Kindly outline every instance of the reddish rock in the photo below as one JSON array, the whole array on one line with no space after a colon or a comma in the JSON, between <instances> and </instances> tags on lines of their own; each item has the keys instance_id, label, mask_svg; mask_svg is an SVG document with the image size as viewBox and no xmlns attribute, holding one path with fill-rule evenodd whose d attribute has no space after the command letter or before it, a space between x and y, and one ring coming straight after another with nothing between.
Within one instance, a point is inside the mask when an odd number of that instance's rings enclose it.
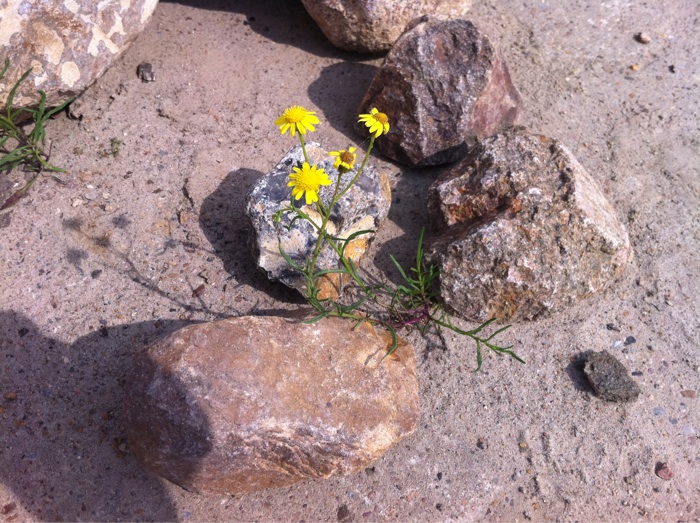
<instances>
[{"instance_id":1,"label":"reddish rock","mask_svg":"<svg viewBox=\"0 0 700 523\"><path fill-rule=\"evenodd\" d=\"M658 462L655 467L655 472L657 476L666 481L670 480L674 477L674 473L666 463Z\"/></svg>"},{"instance_id":2,"label":"reddish rock","mask_svg":"<svg viewBox=\"0 0 700 523\"><path fill-rule=\"evenodd\" d=\"M440 177L429 189L428 208L433 236L427 250L427 259L440 267L440 295L445 304L463 317L480 321L493 317L514 320L532 319L559 310L609 286L621 275L632 254L627 232L595 181L560 142L516 128L485 140L461 162Z\"/></svg>"},{"instance_id":3,"label":"reddish rock","mask_svg":"<svg viewBox=\"0 0 700 523\"><path fill-rule=\"evenodd\" d=\"M0 10L0 69L4 64L4 58L10 58L11 66L0 84L0 109L4 108L10 90L25 71L32 67L32 72L17 92L14 103L18 107L26 107L39 104L38 88L47 93L47 106L57 106L74 96L79 94L104 73L111 64L131 43L143 29L157 5L157 0L45 0L41 2L21 2L17 0L9 0Z\"/></svg>"},{"instance_id":4,"label":"reddish rock","mask_svg":"<svg viewBox=\"0 0 700 523\"><path fill-rule=\"evenodd\" d=\"M413 166L437 165L457 161L478 141L512 125L516 120L521 104L521 96L513 85L505 62L486 36L468 20L445 20L432 17L423 17L412 22L390 51L360 104L358 113L367 113L374 107L388 115L391 126L391 131L376 142L383 154L399 162ZM357 131L366 137L367 131L363 125L358 125Z\"/></svg>"},{"instance_id":5,"label":"reddish rock","mask_svg":"<svg viewBox=\"0 0 700 523\"><path fill-rule=\"evenodd\" d=\"M312 324L281 317L241 317L183 328L139 354L128 382L124 416L130 450L145 468L187 489L200 492L236 494L289 485L303 479L326 478L334 474L348 474L368 466L395 443L412 433L419 418L419 400L413 347L402 341L394 354L379 363L391 343L389 335L366 324L353 328L355 322L331 318Z\"/></svg>"},{"instance_id":6,"label":"reddish rock","mask_svg":"<svg viewBox=\"0 0 700 523\"><path fill-rule=\"evenodd\" d=\"M464 18L471 5L471 0L301 0L310 16L314 19L328 39L337 47L347 50L368 53L388 51L403 32L408 23L421 15L432 14L450 18Z\"/></svg>"}]
</instances>

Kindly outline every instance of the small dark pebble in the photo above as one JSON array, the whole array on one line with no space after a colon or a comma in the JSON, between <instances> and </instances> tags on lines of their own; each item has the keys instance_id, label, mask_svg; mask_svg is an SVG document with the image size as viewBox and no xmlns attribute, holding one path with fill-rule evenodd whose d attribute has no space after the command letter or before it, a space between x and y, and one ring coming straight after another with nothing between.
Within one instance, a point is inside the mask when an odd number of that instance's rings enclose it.
<instances>
[{"instance_id":1,"label":"small dark pebble","mask_svg":"<svg viewBox=\"0 0 700 523\"><path fill-rule=\"evenodd\" d=\"M142 80L142 82L151 82L155 81L155 75L154 70L152 64L144 62L137 66L137 74L138 78Z\"/></svg>"},{"instance_id":2,"label":"small dark pebble","mask_svg":"<svg viewBox=\"0 0 700 523\"><path fill-rule=\"evenodd\" d=\"M480 437L477 440L477 447L480 449L485 450L488 446L484 439Z\"/></svg>"},{"instance_id":3,"label":"small dark pebble","mask_svg":"<svg viewBox=\"0 0 700 523\"><path fill-rule=\"evenodd\" d=\"M442 472L438 472L437 474L437 478L438 480L442 480L443 475Z\"/></svg>"},{"instance_id":4,"label":"small dark pebble","mask_svg":"<svg viewBox=\"0 0 700 523\"><path fill-rule=\"evenodd\" d=\"M441 503L437 503L435 506L435 507L438 511L442 511L443 509L443 504Z\"/></svg>"},{"instance_id":5,"label":"small dark pebble","mask_svg":"<svg viewBox=\"0 0 700 523\"><path fill-rule=\"evenodd\" d=\"M597 395L601 398L608 401L628 401L636 399L639 395L641 391L635 382L629 375L623 364L607 351L600 352L591 352L586 358L584 368L584 372L587 378Z\"/></svg>"},{"instance_id":6,"label":"small dark pebble","mask_svg":"<svg viewBox=\"0 0 700 523\"><path fill-rule=\"evenodd\" d=\"M668 66L669 72L674 73L676 72L675 67L674 65L671 65L669 67Z\"/></svg>"},{"instance_id":7,"label":"small dark pebble","mask_svg":"<svg viewBox=\"0 0 700 523\"><path fill-rule=\"evenodd\" d=\"M640 371L634 371L630 373L632 374L630 375L635 376L641 376L644 374Z\"/></svg>"},{"instance_id":8,"label":"small dark pebble","mask_svg":"<svg viewBox=\"0 0 700 523\"><path fill-rule=\"evenodd\" d=\"M620 328L616 326L616 325L612 323L607 323L606 326L607 330L613 331L620 332Z\"/></svg>"},{"instance_id":9,"label":"small dark pebble","mask_svg":"<svg viewBox=\"0 0 700 523\"><path fill-rule=\"evenodd\" d=\"M102 274L102 270L98 269L91 271L91 275L92 279L96 279L97 278Z\"/></svg>"},{"instance_id":10,"label":"small dark pebble","mask_svg":"<svg viewBox=\"0 0 700 523\"><path fill-rule=\"evenodd\" d=\"M624 341L624 345L627 346L636 343L636 338L632 336L628 336Z\"/></svg>"},{"instance_id":11,"label":"small dark pebble","mask_svg":"<svg viewBox=\"0 0 700 523\"><path fill-rule=\"evenodd\" d=\"M18 331L19 336L22 337L26 336L26 333L27 335L29 331L28 329L23 327L24 328L20 328Z\"/></svg>"},{"instance_id":12,"label":"small dark pebble","mask_svg":"<svg viewBox=\"0 0 700 523\"><path fill-rule=\"evenodd\" d=\"M675 474L671 470L666 463L660 462L656 463L655 471L656 475L662 479L667 480L667 481L673 478Z\"/></svg>"},{"instance_id":13,"label":"small dark pebble","mask_svg":"<svg viewBox=\"0 0 700 523\"><path fill-rule=\"evenodd\" d=\"M342 523L344 523L352 521L352 515L347 506L344 504L337 508L337 520Z\"/></svg>"}]
</instances>

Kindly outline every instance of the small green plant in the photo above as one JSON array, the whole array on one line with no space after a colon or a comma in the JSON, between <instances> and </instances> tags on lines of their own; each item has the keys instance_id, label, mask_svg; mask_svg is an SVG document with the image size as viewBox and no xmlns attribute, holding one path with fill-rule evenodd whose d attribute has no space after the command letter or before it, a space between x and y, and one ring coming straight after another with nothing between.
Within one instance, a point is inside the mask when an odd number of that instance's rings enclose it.
<instances>
[{"instance_id":1,"label":"small green plant","mask_svg":"<svg viewBox=\"0 0 700 523\"><path fill-rule=\"evenodd\" d=\"M357 237L375 232L368 230L357 231L343 239L327 232L332 210L359 179L367 163L376 139L387 133L391 127L387 115L373 108L370 113L359 115L359 121L365 124L370 133L369 144L359 167L345 186L341 183L343 176L353 171L357 158L354 147L328 153L335 158L333 167L338 171L334 182L318 165L310 165L304 138L306 132L313 132L319 121L315 113L300 106L287 108L275 123L284 135L288 130L292 136L298 134L305 162L293 167L289 177L292 199L305 198L306 207L290 204L275 214L274 219L279 224L284 214L290 213L294 215L287 226L291 229L298 220L304 220L311 224L317 235L315 246L303 264L297 263L279 246L281 255L291 267L301 274L305 281L305 297L318 314L306 322L312 323L331 316L345 318L359 323L366 322L385 328L390 332L393 341L384 358L397 350L399 331L415 329L424 334L430 329L447 329L473 340L476 345L477 371L481 368L483 360L482 349L486 348L500 355L506 354L520 362L525 363L511 349L497 344L494 338L511 326L502 327L487 335L483 332L494 320L490 320L471 330L463 330L456 327L438 301L434 289L440 272L435 265L425 266L423 262L423 231L418 240L415 265L407 271L391 256L403 280L403 284L395 285L385 282L371 282L361 274L354 261L345 254L349 244ZM331 298L322 295L321 282L330 275L337 275L342 282L347 282L357 290L349 300L345 297ZM318 270L316 266L321 252L329 247L338 256L338 268ZM322 186L331 186L332 196L327 204L318 196ZM312 219L309 210L317 212L321 219Z\"/></svg>"},{"instance_id":2,"label":"small green plant","mask_svg":"<svg viewBox=\"0 0 700 523\"><path fill-rule=\"evenodd\" d=\"M1 210L14 204L28 191L43 170L55 172L64 172L64 170L49 163L49 156L43 149L46 137L44 126L48 119L65 108L73 99L69 100L57 107L47 110L46 103L46 93L39 89L40 100L37 108L15 108L13 104L17 90L23 81L28 77L33 69L28 69L14 85L7 98L5 110L0 113L0 155L0 171L8 172L20 166L29 171L36 173L22 188L17 191L2 205ZM22 123L23 118L27 115L31 117L33 124L31 131L27 134ZM2 80L10 67L10 59L5 59L4 67L0 73L0 80Z\"/></svg>"}]
</instances>

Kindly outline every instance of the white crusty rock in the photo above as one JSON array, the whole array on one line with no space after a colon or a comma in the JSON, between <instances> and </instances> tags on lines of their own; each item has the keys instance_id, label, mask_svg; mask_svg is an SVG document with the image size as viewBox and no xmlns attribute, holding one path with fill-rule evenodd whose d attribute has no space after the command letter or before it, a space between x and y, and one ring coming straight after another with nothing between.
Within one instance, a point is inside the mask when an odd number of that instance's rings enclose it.
<instances>
[{"instance_id":1,"label":"white crusty rock","mask_svg":"<svg viewBox=\"0 0 700 523\"><path fill-rule=\"evenodd\" d=\"M365 53L375 53L389 50L410 22L420 16L428 14L449 18L463 18L467 13L471 5L471 0L301 0L310 16L314 19L328 39L338 48Z\"/></svg>"},{"instance_id":2,"label":"white crusty rock","mask_svg":"<svg viewBox=\"0 0 700 523\"><path fill-rule=\"evenodd\" d=\"M248 316L189 326L152 345L138 355L127 383L124 418L130 451L146 469L189 490L204 493L242 494L266 488L286 486L298 481L351 473L370 465L396 443L412 433L420 417L414 348L402 340L394 354L380 361L391 344L391 336L365 323L355 327L355 322L332 317L310 325L293 318Z\"/></svg>"},{"instance_id":3,"label":"white crusty rock","mask_svg":"<svg viewBox=\"0 0 700 523\"><path fill-rule=\"evenodd\" d=\"M15 0L0 1L0 59L10 58L10 68L0 83L0 109L4 108L11 89L25 71L32 67L32 72L22 84L15 97L14 106L27 107L35 105L39 102L38 88L46 92L48 106L57 106L83 91L105 72L110 65L130 44L143 29L157 5L157 0L45 0L38 2Z\"/></svg>"},{"instance_id":4,"label":"white crusty rock","mask_svg":"<svg viewBox=\"0 0 700 523\"><path fill-rule=\"evenodd\" d=\"M438 265L440 270L440 297L446 305L465 318L482 321L492 317L515 320L530 320L557 311L609 286L622 274L632 255L628 233L596 182L567 149L557 140L529 133L523 128L515 128L483 141L462 161L435 181L429 191L428 204L429 218L433 234L426 252L429 261Z\"/></svg>"},{"instance_id":5,"label":"white crusty rock","mask_svg":"<svg viewBox=\"0 0 700 523\"><path fill-rule=\"evenodd\" d=\"M273 170L258 181L247 195L246 212L253 226L252 249L258 266L265 271L271 280L277 280L305 294L306 280L286 262L280 252L280 247L301 267L312 254L317 240L316 231L309 222L299 219L289 228L295 214L287 212L279 223L274 222L273 217L277 211L290 205L291 188L287 186L292 168L301 166L304 159L301 146L295 146L278 164ZM387 176L367 164L357 182L342 198L334 208L327 226L328 232L339 238L347 238L357 231L376 231L387 217L391 200L391 190ZM334 159L315 142L306 143L310 164L316 164L326 172L334 185L321 187L319 195L324 204L329 205L338 172L333 167ZM350 241L345 251L346 256L358 265L374 237L374 233L366 233L358 236ZM338 274L327 274L320 283L319 298L337 298L343 288ZM337 253L326 247L317 260L316 270L336 269L339 265ZM312 206L306 206L303 198L293 202L320 224L320 216ZM342 188L356 175L355 169L342 176Z\"/></svg>"}]
</instances>

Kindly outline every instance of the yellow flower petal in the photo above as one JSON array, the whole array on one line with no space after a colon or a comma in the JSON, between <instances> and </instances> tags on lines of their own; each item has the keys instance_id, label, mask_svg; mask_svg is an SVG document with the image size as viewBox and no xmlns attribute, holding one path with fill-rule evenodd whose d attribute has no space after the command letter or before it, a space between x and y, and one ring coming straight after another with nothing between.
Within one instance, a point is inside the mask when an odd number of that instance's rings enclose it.
<instances>
[{"instance_id":1,"label":"yellow flower petal","mask_svg":"<svg viewBox=\"0 0 700 523\"><path fill-rule=\"evenodd\" d=\"M365 124L369 130L370 134L374 134L375 138L377 138L383 134L388 133L390 128L388 116L384 113L380 112L375 108L372 108L370 113L359 115L359 121Z\"/></svg>"},{"instance_id":2,"label":"yellow flower petal","mask_svg":"<svg viewBox=\"0 0 700 523\"><path fill-rule=\"evenodd\" d=\"M295 136L296 131L303 135L308 131L313 132L315 131L314 125L320 124L319 118L315 116L315 112L309 111L301 106L295 105L286 109L280 117L275 121L275 125L279 126L281 134L285 134L289 129L291 136Z\"/></svg>"},{"instance_id":3,"label":"yellow flower petal","mask_svg":"<svg viewBox=\"0 0 700 523\"><path fill-rule=\"evenodd\" d=\"M306 204L309 205L318 200L318 195L321 186L326 186L332 183L327 174L315 165L311 166L305 161L301 168L297 167L293 167L294 172L289 175L289 181L287 185L292 188L292 195L296 200L300 199L302 195L305 195Z\"/></svg>"}]
</instances>

